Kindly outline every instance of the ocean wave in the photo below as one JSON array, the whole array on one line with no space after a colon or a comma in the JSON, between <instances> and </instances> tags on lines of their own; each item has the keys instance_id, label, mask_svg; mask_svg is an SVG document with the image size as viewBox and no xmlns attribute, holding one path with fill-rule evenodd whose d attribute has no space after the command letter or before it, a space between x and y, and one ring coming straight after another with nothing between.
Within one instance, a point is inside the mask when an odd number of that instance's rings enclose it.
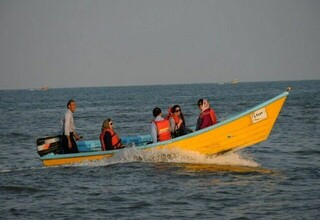
<instances>
[{"instance_id":1,"label":"ocean wave","mask_svg":"<svg viewBox=\"0 0 320 220\"><path fill-rule=\"evenodd\" d=\"M23 192L32 193L41 191L43 190L41 190L37 187L22 186L14 185L0 185L0 193L1 191L8 192L19 193Z\"/></svg>"}]
</instances>

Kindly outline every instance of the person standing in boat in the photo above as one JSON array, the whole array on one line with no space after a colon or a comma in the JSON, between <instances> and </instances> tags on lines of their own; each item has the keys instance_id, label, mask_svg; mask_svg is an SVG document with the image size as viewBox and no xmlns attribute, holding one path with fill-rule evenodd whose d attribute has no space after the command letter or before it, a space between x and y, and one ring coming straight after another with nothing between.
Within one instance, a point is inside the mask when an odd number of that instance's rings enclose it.
<instances>
[{"instance_id":1,"label":"person standing in boat","mask_svg":"<svg viewBox=\"0 0 320 220\"><path fill-rule=\"evenodd\" d=\"M105 120L104 120L102 125L101 132L100 136L101 148L102 151L118 149L123 148L126 146L122 145L121 140L117 134L115 132L113 128L113 123L111 119L109 118Z\"/></svg>"},{"instance_id":2,"label":"person standing in boat","mask_svg":"<svg viewBox=\"0 0 320 220\"><path fill-rule=\"evenodd\" d=\"M201 112L199 116L197 121L196 130L199 130L208 127L217 123L217 118L215 112L210 106L209 102L205 99L199 99L197 104L199 109Z\"/></svg>"},{"instance_id":3,"label":"person standing in boat","mask_svg":"<svg viewBox=\"0 0 320 220\"><path fill-rule=\"evenodd\" d=\"M76 133L73 115L76 109L76 102L72 99L70 99L67 104L67 108L68 108L64 115L62 119L62 126L63 138L62 136L63 149L64 153L78 153L79 151L76 142L82 138Z\"/></svg>"},{"instance_id":4,"label":"person standing in boat","mask_svg":"<svg viewBox=\"0 0 320 220\"><path fill-rule=\"evenodd\" d=\"M153 109L153 113L154 119L151 123L150 126L151 134L153 142L154 143L158 142L159 141L163 141L171 139L170 124L169 120L163 118L161 109L158 107L157 107Z\"/></svg>"},{"instance_id":5,"label":"person standing in boat","mask_svg":"<svg viewBox=\"0 0 320 220\"><path fill-rule=\"evenodd\" d=\"M183 113L181 108L179 105L175 105L171 107L170 107L168 111L168 116L167 114L166 119L168 119L170 123L170 129L172 137L176 137L180 136L193 132L192 130L186 127L186 125Z\"/></svg>"}]
</instances>

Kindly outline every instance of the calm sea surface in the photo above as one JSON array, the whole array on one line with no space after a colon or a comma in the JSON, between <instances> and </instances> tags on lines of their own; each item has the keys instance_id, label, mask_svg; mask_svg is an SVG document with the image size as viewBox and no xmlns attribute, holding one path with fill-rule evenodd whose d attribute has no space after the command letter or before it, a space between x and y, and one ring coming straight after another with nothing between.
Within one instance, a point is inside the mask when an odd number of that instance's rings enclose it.
<instances>
[{"instance_id":1,"label":"calm sea surface","mask_svg":"<svg viewBox=\"0 0 320 220\"><path fill-rule=\"evenodd\" d=\"M297 82L276 82L225 84L208 84L95 88L50 89L46 91L30 90L0 90L0 219L320 219L320 81L299 81ZM152 109L158 105L166 113L169 105L180 104L189 126L194 126L199 113L195 103L200 98L207 98L214 108L220 121L232 115L269 99L283 92L289 85L293 88L268 140L254 146L232 154L209 159L185 152L174 152L176 156L171 158L170 152L155 152L143 153L130 149L121 151L109 160L64 167L43 167L36 151L36 138L59 133L61 125L60 120L66 109L66 102L71 98L75 99L78 107L75 116L75 122L78 132L87 140L97 139L102 121L108 117L112 118L116 129L120 136L149 133L149 124L152 119Z\"/></svg>"}]
</instances>

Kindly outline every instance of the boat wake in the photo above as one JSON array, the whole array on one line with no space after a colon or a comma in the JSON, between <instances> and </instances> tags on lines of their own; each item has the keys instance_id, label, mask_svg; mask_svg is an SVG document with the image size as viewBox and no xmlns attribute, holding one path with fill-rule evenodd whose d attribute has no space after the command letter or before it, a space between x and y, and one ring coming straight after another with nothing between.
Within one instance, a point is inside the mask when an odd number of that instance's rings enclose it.
<instances>
[{"instance_id":1,"label":"boat wake","mask_svg":"<svg viewBox=\"0 0 320 220\"><path fill-rule=\"evenodd\" d=\"M170 163L193 164L215 165L226 166L235 166L256 167L260 167L260 164L256 162L253 158L248 155L238 152L232 152L221 155L214 156L208 157L202 154L196 152L186 151L179 149L175 148L165 149L167 148L159 149L150 149L141 151L133 147L132 147L121 150L113 155L111 158L97 161L90 161L79 164L75 164L74 166L102 166L123 163L137 162L154 163Z\"/></svg>"},{"instance_id":2,"label":"boat wake","mask_svg":"<svg viewBox=\"0 0 320 220\"><path fill-rule=\"evenodd\" d=\"M232 152L216 156L208 157L200 153L173 148L154 149L140 150L133 146L128 148L122 149L115 153L113 157L107 159L92 161L88 161L80 163L64 165L64 167L95 166L107 166L115 164L138 162L145 163L165 163L180 164L186 167L187 165L192 170L202 169L228 170L232 167L237 167L258 168L262 166L255 161L252 157L242 152ZM39 163L32 163L30 164L24 164L23 166L17 165L7 166L0 166L0 173L23 172L32 169L47 169Z\"/></svg>"}]
</instances>

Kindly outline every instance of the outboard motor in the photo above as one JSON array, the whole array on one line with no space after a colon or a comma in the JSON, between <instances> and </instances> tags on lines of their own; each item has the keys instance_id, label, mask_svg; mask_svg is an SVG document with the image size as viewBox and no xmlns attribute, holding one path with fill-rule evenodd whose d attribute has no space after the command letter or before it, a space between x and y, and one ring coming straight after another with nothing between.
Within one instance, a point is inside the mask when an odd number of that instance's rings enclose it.
<instances>
[{"instance_id":1,"label":"outboard motor","mask_svg":"<svg viewBox=\"0 0 320 220\"><path fill-rule=\"evenodd\" d=\"M57 154L60 153L60 152L62 148L62 135L58 135L56 136L52 136L41 138L39 138L36 140L37 146L38 155L43 156L52 152Z\"/></svg>"}]
</instances>

